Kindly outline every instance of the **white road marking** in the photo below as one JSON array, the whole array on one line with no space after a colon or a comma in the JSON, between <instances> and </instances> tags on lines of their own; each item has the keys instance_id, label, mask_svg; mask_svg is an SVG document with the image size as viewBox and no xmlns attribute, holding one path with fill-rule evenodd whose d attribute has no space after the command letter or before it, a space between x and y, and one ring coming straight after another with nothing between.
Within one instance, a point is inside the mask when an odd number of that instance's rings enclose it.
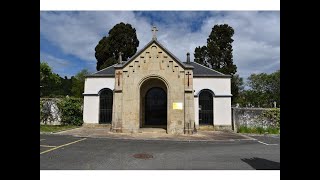
<instances>
[{"instance_id":1,"label":"white road marking","mask_svg":"<svg viewBox=\"0 0 320 180\"><path fill-rule=\"evenodd\" d=\"M256 141L258 142L265 145L279 145L277 144L268 144L260 141Z\"/></svg>"},{"instance_id":2,"label":"white road marking","mask_svg":"<svg viewBox=\"0 0 320 180\"><path fill-rule=\"evenodd\" d=\"M40 139L40 141L46 140L44 139Z\"/></svg>"}]
</instances>

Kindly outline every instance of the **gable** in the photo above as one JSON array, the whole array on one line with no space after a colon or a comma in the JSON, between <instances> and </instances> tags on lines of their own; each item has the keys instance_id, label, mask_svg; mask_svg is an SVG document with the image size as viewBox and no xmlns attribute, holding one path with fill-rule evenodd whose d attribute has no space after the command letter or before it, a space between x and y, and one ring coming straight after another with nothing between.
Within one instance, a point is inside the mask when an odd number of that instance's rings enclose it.
<instances>
[{"instance_id":1,"label":"gable","mask_svg":"<svg viewBox=\"0 0 320 180\"><path fill-rule=\"evenodd\" d=\"M151 71L157 71L161 70L170 69L174 72L175 70L179 72L180 71L185 71L183 70L187 68L186 67L182 62L175 57L174 56L155 41L153 41L153 42L149 44L140 51L133 57L128 61L121 67L125 72L128 71L135 71L135 69L142 68L140 69Z\"/></svg>"},{"instance_id":2,"label":"gable","mask_svg":"<svg viewBox=\"0 0 320 180\"><path fill-rule=\"evenodd\" d=\"M174 55L161 44L157 41L158 40L153 39L143 48L127 61L124 64L120 65L116 64L115 68L123 68L125 67L133 61L138 59L136 58L150 58L150 55L152 56L153 55L157 55L156 58L160 58L169 59L169 58L174 61L178 64L184 69L193 69L193 67L185 64L183 63ZM157 53L152 55L151 54L151 53ZM148 54L149 52L150 54ZM141 57L139 56L143 56ZM146 54L143 54L144 53ZM146 55L148 56L145 56Z\"/></svg>"}]
</instances>

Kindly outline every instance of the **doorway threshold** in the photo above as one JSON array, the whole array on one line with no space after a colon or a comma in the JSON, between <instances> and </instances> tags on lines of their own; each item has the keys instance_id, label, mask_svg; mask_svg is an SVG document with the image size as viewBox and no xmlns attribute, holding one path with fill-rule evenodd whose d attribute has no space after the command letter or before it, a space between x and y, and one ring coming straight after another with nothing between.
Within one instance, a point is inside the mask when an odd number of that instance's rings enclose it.
<instances>
[{"instance_id":1,"label":"doorway threshold","mask_svg":"<svg viewBox=\"0 0 320 180\"><path fill-rule=\"evenodd\" d=\"M162 126L156 127L158 126L153 126L147 127L149 126L143 126L143 127L139 129L139 133L166 133L166 126Z\"/></svg>"}]
</instances>

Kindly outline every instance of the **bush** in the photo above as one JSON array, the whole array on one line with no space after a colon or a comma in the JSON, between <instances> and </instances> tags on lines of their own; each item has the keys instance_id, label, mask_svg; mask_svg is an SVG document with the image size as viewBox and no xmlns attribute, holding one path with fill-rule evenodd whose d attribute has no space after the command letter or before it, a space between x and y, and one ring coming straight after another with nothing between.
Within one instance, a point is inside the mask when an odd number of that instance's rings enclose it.
<instances>
[{"instance_id":1,"label":"bush","mask_svg":"<svg viewBox=\"0 0 320 180\"><path fill-rule=\"evenodd\" d=\"M83 99L79 98L75 98L65 97L67 98L62 98L58 103L59 110L61 114L61 124L64 125L72 125L81 126L83 123L82 114L82 109Z\"/></svg>"}]
</instances>

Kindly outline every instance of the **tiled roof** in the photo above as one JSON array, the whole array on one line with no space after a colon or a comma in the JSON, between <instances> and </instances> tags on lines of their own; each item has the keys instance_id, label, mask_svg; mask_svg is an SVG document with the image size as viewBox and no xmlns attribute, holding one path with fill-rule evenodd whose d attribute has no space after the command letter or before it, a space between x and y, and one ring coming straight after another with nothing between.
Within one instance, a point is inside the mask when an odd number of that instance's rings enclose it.
<instances>
[{"instance_id":1,"label":"tiled roof","mask_svg":"<svg viewBox=\"0 0 320 180\"><path fill-rule=\"evenodd\" d=\"M193 77L231 77L230 75L226 75L217 71L202 65L195 62L190 62L190 65L194 67L193 72ZM184 63L186 63L185 61Z\"/></svg>"},{"instance_id":2,"label":"tiled roof","mask_svg":"<svg viewBox=\"0 0 320 180\"><path fill-rule=\"evenodd\" d=\"M153 43L155 43L161 47L163 49L179 64L185 69L193 69L193 76L196 77L231 77L230 75L226 75L224 74L194 62L190 62L190 64L185 63L187 62L182 62L168 50L161 44L157 41L158 40L153 39L143 48L127 61L126 62L125 60L123 64L116 64L108 67L92 74L87 76L88 77L114 77L115 73L115 68L122 68L124 67L137 57L146 49Z\"/></svg>"}]
</instances>

